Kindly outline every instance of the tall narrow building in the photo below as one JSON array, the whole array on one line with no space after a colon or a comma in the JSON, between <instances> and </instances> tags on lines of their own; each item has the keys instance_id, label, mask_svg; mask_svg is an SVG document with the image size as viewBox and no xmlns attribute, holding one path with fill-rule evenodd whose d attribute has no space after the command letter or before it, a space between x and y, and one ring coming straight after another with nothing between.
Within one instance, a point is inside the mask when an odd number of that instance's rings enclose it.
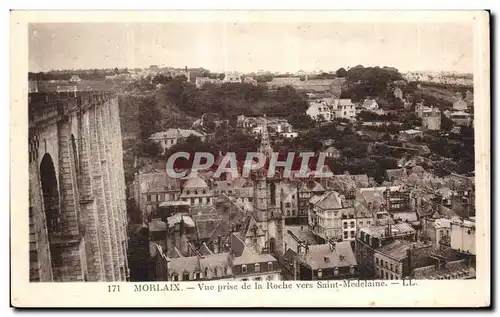
<instances>
[{"instance_id":1,"label":"tall narrow building","mask_svg":"<svg viewBox=\"0 0 500 317\"><path fill-rule=\"evenodd\" d=\"M284 253L284 229L285 219L281 210L280 203L279 187L280 177L268 177L268 172L266 167L253 172L254 198L254 211L253 216L258 227L263 231L265 236L264 245L258 246L262 251L280 255ZM267 120L264 118L259 151L265 155L268 164L273 151L270 142L267 127Z\"/></svg>"}]
</instances>

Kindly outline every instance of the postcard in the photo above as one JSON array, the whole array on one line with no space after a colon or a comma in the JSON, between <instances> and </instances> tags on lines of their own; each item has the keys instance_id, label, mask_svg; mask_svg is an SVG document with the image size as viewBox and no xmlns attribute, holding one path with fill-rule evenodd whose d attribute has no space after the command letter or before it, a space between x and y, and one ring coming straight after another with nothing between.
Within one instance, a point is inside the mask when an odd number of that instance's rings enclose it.
<instances>
[{"instance_id":1,"label":"postcard","mask_svg":"<svg viewBox=\"0 0 500 317\"><path fill-rule=\"evenodd\" d=\"M490 98L489 13L484 11L11 11L11 305L17 307L485 307L490 305Z\"/></svg>"}]
</instances>

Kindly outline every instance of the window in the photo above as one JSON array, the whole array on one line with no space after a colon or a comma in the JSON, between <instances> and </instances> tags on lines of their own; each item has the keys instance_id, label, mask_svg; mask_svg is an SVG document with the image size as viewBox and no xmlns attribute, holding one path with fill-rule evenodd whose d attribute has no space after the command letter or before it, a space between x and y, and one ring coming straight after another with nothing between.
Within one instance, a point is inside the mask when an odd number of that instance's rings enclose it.
<instances>
[{"instance_id":1,"label":"window","mask_svg":"<svg viewBox=\"0 0 500 317\"><path fill-rule=\"evenodd\" d=\"M273 270L273 263L272 262L268 262L268 269L269 271Z\"/></svg>"},{"instance_id":2,"label":"window","mask_svg":"<svg viewBox=\"0 0 500 317\"><path fill-rule=\"evenodd\" d=\"M247 266L246 265L242 265L242 273L247 273Z\"/></svg>"},{"instance_id":3,"label":"window","mask_svg":"<svg viewBox=\"0 0 500 317\"><path fill-rule=\"evenodd\" d=\"M157 200L158 202L161 201L161 195L157 195Z\"/></svg>"},{"instance_id":4,"label":"window","mask_svg":"<svg viewBox=\"0 0 500 317\"><path fill-rule=\"evenodd\" d=\"M246 278L242 279L242 281L249 281L247 280L249 279Z\"/></svg>"},{"instance_id":5,"label":"window","mask_svg":"<svg viewBox=\"0 0 500 317\"><path fill-rule=\"evenodd\" d=\"M363 221L359 221L360 228L362 225L363 227Z\"/></svg>"},{"instance_id":6,"label":"window","mask_svg":"<svg viewBox=\"0 0 500 317\"><path fill-rule=\"evenodd\" d=\"M350 227L353 228L355 227L355 222L353 221L350 222Z\"/></svg>"},{"instance_id":7,"label":"window","mask_svg":"<svg viewBox=\"0 0 500 317\"><path fill-rule=\"evenodd\" d=\"M195 279L198 280L202 279L201 278L201 273L199 272L198 271L195 275Z\"/></svg>"},{"instance_id":8,"label":"window","mask_svg":"<svg viewBox=\"0 0 500 317\"><path fill-rule=\"evenodd\" d=\"M351 230L351 238L355 238L355 231Z\"/></svg>"},{"instance_id":9,"label":"window","mask_svg":"<svg viewBox=\"0 0 500 317\"><path fill-rule=\"evenodd\" d=\"M260 264L258 263L257 262L254 266L255 272L260 272Z\"/></svg>"},{"instance_id":10,"label":"window","mask_svg":"<svg viewBox=\"0 0 500 317\"><path fill-rule=\"evenodd\" d=\"M190 198L191 205L192 204L196 203L195 202L194 198Z\"/></svg>"},{"instance_id":11,"label":"window","mask_svg":"<svg viewBox=\"0 0 500 317\"><path fill-rule=\"evenodd\" d=\"M266 277L266 280L271 281L273 280L273 277L274 276L270 275Z\"/></svg>"},{"instance_id":12,"label":"window","mask_svg":"<svg viewBox=\"0 0 500 317\"><path fill-rule=\"evenodd\" d=\"M391 262L390 266L390 270L393 271L393 264Z\"/></svg>"},{"instance_id":13,"label":"window","mask_svg":"<svg viewBox=\"0 0 500 317\"><path fill-rule=\"evenodd\" d=\"M189 276L189 272L184 272L183 275L183 281L188 281L190 280Z\"/></svg>"},{"instance_id":14,"label":"window","mask_svg":"<svg viewBox=\"0 0 500 317\"><path fill-rule=\"evenodd\" d=\"M261 277L257 277L256 276L255 281L260 281L261 279Z\"/></svg>"},{"instance_id":15,"label":"window","mask_svg":"<svg viewBox=\"0 0 500 317\"><path fill-rule=\"evenodd\" d=\"M320 279L322 276L322 271L320 268L317 272L317 275Z\"/></svg>"},{"instance_id":16,"label":"window","mask_svg":"<svg viewBox=\"0 0 500 317\"><path fill-rule=\"evenodd\" d=\"M334 269L334 276L338 276L339 274L339 269L340 268L336 267Z\"/></svg>"},{"instance_id":17,"label":"window","mask_svg":"<svg viewBox=\"0 0 500 317\"><path fill-rule=\"evenodd\" d=\"M175 281L179 281L179 277L178 274L174 274L173 276L172 274L172 280Z\"/></svg>"},{"instance_id":18,"label":"window","mask_svg":"<svg viewBox=\"0 0 500 317\"><path fill-rule=\"evenodd\" d=\"M355 267L354 266L350 266L350 274L353 275L355 274Z\"/></svg>"},{"instance_id":19,"label":"window","mask_svg":"<svg viewBox=\"0 0 500 317\"><path fill-rule=\"evenodd\" d=\"M376 263L378 266L379 262L379 259L377 257L376 259Z\"/></svg>"},{"instance_id":20,"label":"window","mask_svg":"<svg viewBox=\"0 0 500 317\"><path fill-rule=\"evenodd\" d=\"M347 239L348 237L348 233L346 230L344 233L344 239Z\"/></svg>"},{"instance_id":21,"label":"window","mask_svg":"<svg viewBox=\"0 0 500 317\"><path fill-rule=\"evenodd\" d=\"M186 190L186 194L189 195L190 193L190 191L188 190Z\"/></svg>"},{"instance_id":22,"label":"window","mask_svg":"<svg viewBox=\"0 0 500 317\"><path fill-rule=\"evenodd\" d=\"M214 277L217 277L218 275L218 269L216 266L214 269Z\"/></svg>"},{"instance_id":23,"label":"window","mask_svg":"<svg viewBox=\"0 0 500 317\"><path fill-rule=\"evenodd\" d=\"M227 267L224 267L224 275L227 275L228 274L228 270Z\"/></svg>"},{"instance_id":24,"label":"window","mask_svg":"<svg viewBox=\"0 0 500 317\"><path fill-rule=\"evenodd\" d=\"M367 222L368 227L371 223L370 221L367 221Z\"/></svg>"},{"instance_id":25,"label":"window","mask_svg":"<svg viewBox=\"0 0 500 317\"><path fill-rule=\"evenodd\" d=\"M151 195L147 195L147 201L150 202L151 200Z\"/></svg>"},{"instance_id":26,"label":"window","mask_svg":"<svg viewBox=\"0 0 500 317\"><path fill-rule=\"evenodd\" d=\"M347 229L348 225L347 222L344 222L343 224L343 228L346 229Z\"/></svg>"}]
</instances>

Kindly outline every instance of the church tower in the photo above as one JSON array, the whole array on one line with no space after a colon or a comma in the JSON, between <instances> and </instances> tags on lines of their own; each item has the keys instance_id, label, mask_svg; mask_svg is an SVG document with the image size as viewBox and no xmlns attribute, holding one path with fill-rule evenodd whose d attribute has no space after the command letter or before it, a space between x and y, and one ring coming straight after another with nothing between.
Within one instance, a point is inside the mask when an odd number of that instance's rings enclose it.
<instances>
[{"instance_id":1,"label":"church tower","mask_svg":"<svg viewBox=\"0 0 500 317\"><path fill-rule=\"evenodd\" d=\"M254 197L254 218L265 233L265 245L261 247L265 252L282 254L285 252L283 239L284 231L284 218L282 215L279 199L279 191L280 177L267 177L267 168L261 168L253 173ZM264 116L262 126L261 144L258 150L265 155L268 163L273 151L270 142L267 127L267 120Z\"/></svg>"}]
</instances>

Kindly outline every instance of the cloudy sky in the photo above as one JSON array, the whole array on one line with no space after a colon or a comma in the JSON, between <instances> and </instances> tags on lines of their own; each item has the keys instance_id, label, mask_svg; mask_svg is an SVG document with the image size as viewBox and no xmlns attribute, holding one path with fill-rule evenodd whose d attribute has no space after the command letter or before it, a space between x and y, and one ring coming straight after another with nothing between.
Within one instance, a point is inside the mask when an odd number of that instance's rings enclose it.
<instances>
[{"instance_id":1,"label":"cloudy sky","mask_svg":"<svg viewBox=\"0 0 500 317\"><path fill-rule=\"evenodd\" d=\"M29 30L29 70L34 72L56 69L120 68L146 67L153 64L177 67L200 67L219 72L226 70L249 72L263 70L296 72L301 69L308 71L317 70L329 71L360 64L367 66L393 66L403 71L412 70L473 72L473 38L471 25L463 23L428 23L306 23L117 23L100 24L87 23L31 24Z\"/></svg>"}]
</instances>

